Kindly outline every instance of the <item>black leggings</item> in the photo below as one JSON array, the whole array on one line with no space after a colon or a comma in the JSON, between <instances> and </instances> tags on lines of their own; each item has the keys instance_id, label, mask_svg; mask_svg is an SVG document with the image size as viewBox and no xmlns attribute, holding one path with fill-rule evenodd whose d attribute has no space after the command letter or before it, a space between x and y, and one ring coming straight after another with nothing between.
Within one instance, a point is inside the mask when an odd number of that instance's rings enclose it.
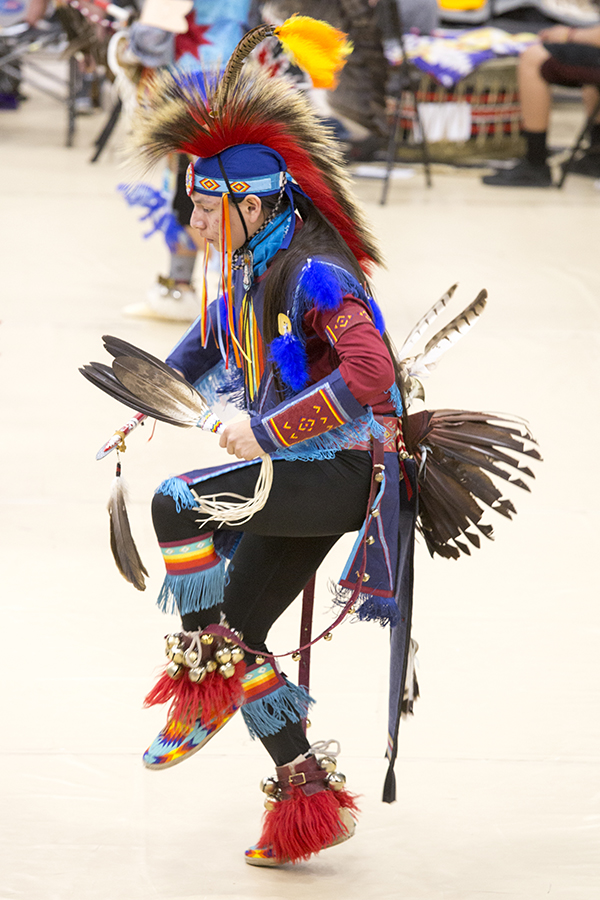
<instances>
[{"instance_id":1,"label":"black leggings","mask_svg":"<svg viewBox=\"0 0 600 900\"><path fill-rule=\"evenodd\" d=\"M272 488L266 505L241 527L243 535L229 568L229 582L225 588L223 611L231 627L244 633L246 643L258 650L266 650L264 643L270 627L302 590L331 548L342 534L360 529L364 520L370 491L371 459L369 452L348 450L337 454L334 459L309 462L275 461ZM159 542L193 540L204 533L214 530L214 523L202 524L202 518L197 511L184 509L177 513L176 500L156 493L152 506L154 526ZM258 466L250 466L219 475L197 484L197 494L228 492L252 496L258 474ZM185 630L193 630L219 620L221 607L184 615L183 623Z\"/></svg>"},{"instance_id":2,"label":"black leggings","mask_svg":"<svg viewBox=\"0 0 600 900\"><path fill-rule=\"evenodd\" d=\"M182 623L185 630L191 631L219 621L222 611L232 629L243 631L245 643L259 651L267 651L266 640L271 626L301 592L331 548L344 533L360 530L365 518L369 495L372 464L368 451L347 450L338 453L334 459L309 462L275 461L272 488L266 505L241 527L243 534L229 568L229 580L225 588L223 605L183 615ZM214 522L203 526L199 512L183 509L178 514L175 501L170 497L156 493L152 506L153 522L159 542L191 540L214 529ZM258 474L258 466L249 466L216 476L198 484L195 491L200 495L227 492L252 496ZM309 748L299 723L290 723L276 735L261 740L277 765L282 765Z\"/></svg>"}]
</instances>

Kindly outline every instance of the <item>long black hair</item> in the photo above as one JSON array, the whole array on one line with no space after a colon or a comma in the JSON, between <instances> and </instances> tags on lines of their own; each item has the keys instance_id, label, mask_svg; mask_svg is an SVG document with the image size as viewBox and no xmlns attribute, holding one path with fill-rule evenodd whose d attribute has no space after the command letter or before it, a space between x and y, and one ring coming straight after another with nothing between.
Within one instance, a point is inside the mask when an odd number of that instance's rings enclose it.
<instances>
[{"instance_id":1,"label":"long black hair","mask_svg":"<svg viewBox=\"0 0 600 900\"><path fill-rule=\"evenodd\" d=\"M288 249L277 254L265 277L263 312L263 336L268 346L278 335L278 314L286 311L286 302L290 295L290 283L306 259L315 255L332 256L351 271L369 295L373 294L368 278L350 249L339 233L312 202L302 195L295 194L295 207L302 221L302 227L297 230ZM401 367L397 351L389 334L386 330L382 336L394 366L396 382L402 391ZM260 198L267 216L280 211L278 196Z\"/></svg>"},{"instance_id":2,"label":"long black hair","mask_svg":"<svg viewBox=\"0 0 600 900\"><path fill-rule=\"evenodd\" d=\"M263 331L266 342L270 343L278 335L277 322L278 313L285 312L286 299L290 296L290 283L306 260L310 257L317 255L331 256L347 267L368 290L366 277L348 246L337 231L310 200L301 195L295 195L295 207L302 221L302 227L297 230L288 249L279 253L268 270L265 280L263 315ZM270 197L261 198L268 215Z\"/></svg>"}]
</instances>

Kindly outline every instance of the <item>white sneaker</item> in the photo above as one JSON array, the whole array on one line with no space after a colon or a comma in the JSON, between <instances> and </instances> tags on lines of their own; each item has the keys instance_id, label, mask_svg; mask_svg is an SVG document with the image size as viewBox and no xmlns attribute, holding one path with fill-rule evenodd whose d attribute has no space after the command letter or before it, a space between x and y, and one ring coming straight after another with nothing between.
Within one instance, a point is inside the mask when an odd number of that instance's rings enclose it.
<instances>
[{"instance_id":1,"label":"white sneaker","mask_svg":"<svg viewBox=\"0 0 600 900\"><path fill-rule=\"evenodd\" d=\"M157 283L149 290L146 301L129 305L123 308L122 313L127 316L179 322L193 322L198 316L200 312L199 300L191 284L177 283L170 279L159 275Z\"/></svg>"},{"instance_id":2,"label":"white sneaker","mask_svg":"<svg viewBox=\"0 0 600 900\"><path fill-rule=\"evenodd\" d=\"M537 5L541 12L558 21L572 27L583 26L590 26L598 23L599 19L599 11L597 5L591 0L539 0Z\"/></svg>"}]
</instances>

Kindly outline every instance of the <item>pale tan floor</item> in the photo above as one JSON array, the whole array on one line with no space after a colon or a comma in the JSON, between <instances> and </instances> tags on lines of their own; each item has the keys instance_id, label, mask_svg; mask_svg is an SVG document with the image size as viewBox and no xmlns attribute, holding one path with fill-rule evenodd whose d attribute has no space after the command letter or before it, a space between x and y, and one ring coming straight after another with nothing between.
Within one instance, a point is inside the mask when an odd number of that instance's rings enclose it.
<instances>
[{"instance_id":1,"label":"pale tan floor","mask_svg":"<svg viewBox=\"0 0 600 900\"><path fill-rule=\"evenodd\" d=\"M349 786L363 796L361 825L354 840L292 870L264 871L245 866L241 852L257 838L262 802L258 779L272 770L268 759L235 719L203 753L172 771L148 773L139 757L162 723L162 712L141 710L141 701L162 658L162 635L173 626L152 606L163 569L148 517L153 487L166 475L220 459L213 437L160 426L149 446L146 429L131 438L124 463L130 487L133 529L151 577L148 592L139 595L118 576L109 554L106 502L114 461L95 462L96 449L127 416L125 410L83 381L76 367L103 356L100 336L110 332L164 355L182 332L177 326L123 319L121 306L140 299L167 259L160 239L142 242L136 216L114 191L121 175L113 149L91 167L89 146L100 121L80 119L75 149L63 148L64 111L35 95L18 113L0 113L1 279L2 511L0 893L1 900L88 900L302 898L467 900L552 898L594 900L600 895L599 865L598 492L599 295L598 236L600 194L589 180L571 177L563 191L502 191L481 186L478 171L439 170L429 191L420 175L394 184L387 208L377 205L379 186L366 180L356 185L385 247L390 269L376 280L391 330L399 340L429 304L455 280L460 282L455 311L485 285L490 306L472 334L445 358L427 386L428 404L515 412L529 418L545 458L532 494L514 497L520 511L515 523L494 522L498 540L461 562L431 561L422 545L417 552L415 635L420 643L421 697L414 720L402 728L396 805L381 804L386 723L386 634L375 626L345 626L315 652L313 693L319 699L310 736L340 739ZM345 550L336 550L321 576L319 624L328 622L326 578L338 576ZM274 649L294 645L298 607L274 630Z\"/></svg>"}]
</instances>

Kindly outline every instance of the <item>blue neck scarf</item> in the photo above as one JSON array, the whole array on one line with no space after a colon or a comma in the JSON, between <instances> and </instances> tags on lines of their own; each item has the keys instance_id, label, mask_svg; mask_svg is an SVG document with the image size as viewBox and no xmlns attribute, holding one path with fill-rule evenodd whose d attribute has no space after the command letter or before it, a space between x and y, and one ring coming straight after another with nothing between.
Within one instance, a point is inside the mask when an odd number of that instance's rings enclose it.
<instances>
[{"instance_id":1,"label":"blue neck scarf","mask_svg":"<svg viewBox=\"0 0 600 900\"><path fill-rule=\"evenodd\" d=\"M289 207L285 211L277 216L267 225L265 229L251 238L248 247L252 252L253 258L254 275L260 276L266 271L268 262L273 258L279 249L286 249L289 245L294 232L294 213L293 208Z\"/></svg>"}]
</instances>

